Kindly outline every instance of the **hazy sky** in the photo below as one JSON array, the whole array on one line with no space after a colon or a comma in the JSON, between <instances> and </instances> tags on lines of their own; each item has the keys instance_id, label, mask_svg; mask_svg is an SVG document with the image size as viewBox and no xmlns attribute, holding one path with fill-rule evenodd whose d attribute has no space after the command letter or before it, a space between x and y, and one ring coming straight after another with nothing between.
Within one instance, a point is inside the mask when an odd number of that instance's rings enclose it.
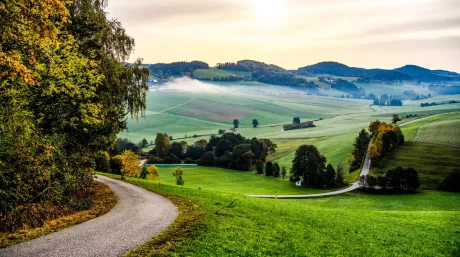
<instances>
[{"instance_id":1,"label":"hazy sky","mask_svg":"<svg viewBox=\"0 0 460 257\"><path fill-rule=\"evenodd\" d=\"M132 57L142 57L146 63L199 60L207 62L211 65L221 62L251 59L279 65L285 68L292 69L322 61L337 61L352 66L371 68L394 68L407 64L415 64L434 69L447 69L460 72L460 0L378 0L372 1L354 0L163 0L109 0L108 7L109 15L121 21L128 32L136 41L136 51Z\"/></svg>"}]
</instances>

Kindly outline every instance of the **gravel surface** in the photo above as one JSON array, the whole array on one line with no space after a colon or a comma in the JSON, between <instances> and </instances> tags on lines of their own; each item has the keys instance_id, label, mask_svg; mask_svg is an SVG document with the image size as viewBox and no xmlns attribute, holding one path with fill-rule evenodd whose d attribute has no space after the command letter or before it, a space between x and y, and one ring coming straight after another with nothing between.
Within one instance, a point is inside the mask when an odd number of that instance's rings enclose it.
<instances>
[{"instance_id":1,"label":"gravel surface","mask_svg":"<svg viewBox=\"0 0 460 257\"><path fill-rule=\"evenodd\" d=\"M95 219L49 235L0 250L0 256L14 257L19 256L31 256L35 257L44 256L50 257L59 256L120 256L141 245L164 230L174 221L178 214L178 210L168 199L130 184L98 175L96 180L108 185L118 198L118 205L109 213Z\"/></svg>"}]
</instances>

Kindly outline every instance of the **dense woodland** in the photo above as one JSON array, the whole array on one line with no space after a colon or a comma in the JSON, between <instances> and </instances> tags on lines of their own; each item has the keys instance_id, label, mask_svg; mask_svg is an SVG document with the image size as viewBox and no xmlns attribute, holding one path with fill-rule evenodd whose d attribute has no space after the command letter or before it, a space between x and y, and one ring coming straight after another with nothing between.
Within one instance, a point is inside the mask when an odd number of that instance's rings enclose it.
<instances>
[{"instance_id":1,"label":"dense woodland","mask_svg":"<svg viewBox=\"0 0 460 257\"><path fill-rule=\"evenodd\" d=\"M160 78L167 79L172 76L180 76L186 74L191 74L194 70L199 69L207 69L210 67L207 63L199 61L194 61L190 62L182 62L164 63L152 64L148 65L148 69L150 70L151 74Z\"/></svg>"},{"instance_id":2,"label":"dense woodland","mask_svg":"<svg viewBox=\"0 0 460 257\"><path fill-rule=\"evenodd\" d=\"M147 88L146 82L149 72L139 60L132 64L124 64L134 49L134 40L127 35L120 22L106 18L106 1L81 0L73 2L32 0L28 1L2 1L0 12L1 55L0 62L0 225L1 231L14 231L26 224L30 227L42 224L46 217L59 215L86 208L92 201L90 190L92 183L96 157L114 144L117 134L126 127L126 118L128 114L135 118L144 113Z\"/></svg>"}]
</instances>

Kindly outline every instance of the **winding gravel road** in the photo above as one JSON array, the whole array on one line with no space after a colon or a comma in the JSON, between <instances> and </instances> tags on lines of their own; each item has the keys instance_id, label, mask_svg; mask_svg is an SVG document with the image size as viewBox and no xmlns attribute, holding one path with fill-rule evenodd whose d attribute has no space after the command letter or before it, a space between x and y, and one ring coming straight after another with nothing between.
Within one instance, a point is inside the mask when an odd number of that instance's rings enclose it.
<instances>
[{"instance_id":1,"label":"winding gravel road","mask_svg":"<svg viewBox=\"0 0 460 257\"><path fill-rule=\"evenodd\" d=\"M108 185L118 198L118 205L109 213L95 219L49 235L0 250L0 256L14 257L19 256L30 256L37 257L41 256L52 257L57 256L61 257L68 256L120 256L141 245L164 230L174 221L178 214L178 210L168 199L133 185L106 177L98 175L96 180Z\"/></svg>"}]
</instances>

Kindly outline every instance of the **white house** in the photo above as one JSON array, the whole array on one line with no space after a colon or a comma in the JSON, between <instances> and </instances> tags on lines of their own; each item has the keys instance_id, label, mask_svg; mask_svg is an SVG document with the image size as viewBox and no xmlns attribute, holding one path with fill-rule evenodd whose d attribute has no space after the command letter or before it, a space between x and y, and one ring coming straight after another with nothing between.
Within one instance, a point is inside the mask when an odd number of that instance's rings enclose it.
<instances>
[{"instance_id":1,"label":"white house","mask_svg":"<svg viewBox=\"0 0 460 257\"><path fill-rule=\"evenodd\" d=\"M295 185L299 187L301 187L303 185L303 181L300 180L296 182Z\"/></svg>"}]
</instances>

